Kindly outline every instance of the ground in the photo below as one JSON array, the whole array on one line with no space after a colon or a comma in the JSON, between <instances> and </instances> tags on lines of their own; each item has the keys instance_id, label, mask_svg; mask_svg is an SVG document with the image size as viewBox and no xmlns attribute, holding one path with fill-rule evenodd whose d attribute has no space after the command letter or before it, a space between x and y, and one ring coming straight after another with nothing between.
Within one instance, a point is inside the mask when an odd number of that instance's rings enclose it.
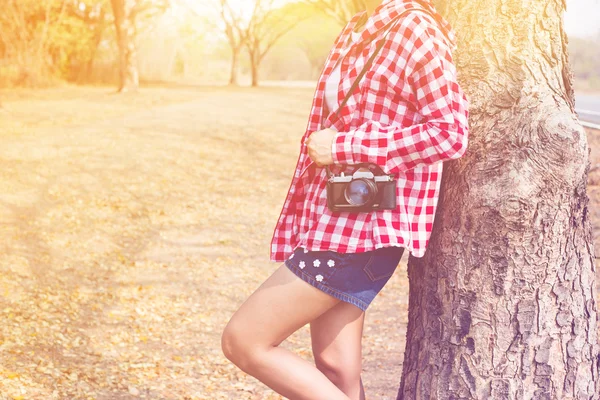
<instances>
[{"instance_id":1,"label":"ground","mask_svg":"<svg viewBox=\"0 0 600 400\"><path fill-rule=\"evenodd\" d=\"M0 319L0 399L281 399L264 385L235 368L221 353L220 334L229 317L249 294L280 265L269 261L269 241L293 172L313 90L298 88L237 89L202 87L149 87L136 94L115 95L110 88L63 88L40 91L2 91L0 165ZM400 267L367 312L364 339L364 381L369 399L395 399L400 377L407 319L408 285L405 268L408 254L404 254ZM281 344L312 361L307 326ZM596 222L600 221L597 187L591 186L592 212ZM591 145L600 141L590 133Z\"/></svg>"}]
</instances>

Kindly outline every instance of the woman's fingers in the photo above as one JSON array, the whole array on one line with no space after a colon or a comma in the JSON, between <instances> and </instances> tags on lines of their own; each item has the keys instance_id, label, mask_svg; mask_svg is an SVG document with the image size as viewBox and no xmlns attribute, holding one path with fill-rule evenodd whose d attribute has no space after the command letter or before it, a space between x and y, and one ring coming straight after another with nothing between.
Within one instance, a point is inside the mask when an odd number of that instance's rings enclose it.
<instances>
[{"instance_id":1,"label":"woman's fingers","mask_svg":"<svg viewBox=\"0 0 600 400\"><path fill-rule=\"evenodd\" d=\"M333 162L333 158L331 153L331 149L334 138L336 132L330 129L325 129L323 130L314 132L304 140L304 143L307 147L308 154L312 161L316 163L320 167L334 163Z\"/></svg>"},{"instance_id":2,"label":"woman's fingers","mask_svg":"<svg viewBox=\"0 0 600 400\"><path fill-rule=\"evenodd\" d=\"M309 156L313 162L314 162L320 167L324 166L320 157L316 151L314 150L310 150L309 148Z\"/></svg>"},{"instance_id":3,"label":"woman's fingers","mask_svg":"<svg viewBox=\"0 0 600 400\"><path fill-rule=\"evenodd\" d=\"M326 163L325 157L321 154L320 154L319 150L316 145L310 146L309 144L308 150L308 154L311 159L319 166L322 166L325 161Z\"/></svg>"}]
</instances>

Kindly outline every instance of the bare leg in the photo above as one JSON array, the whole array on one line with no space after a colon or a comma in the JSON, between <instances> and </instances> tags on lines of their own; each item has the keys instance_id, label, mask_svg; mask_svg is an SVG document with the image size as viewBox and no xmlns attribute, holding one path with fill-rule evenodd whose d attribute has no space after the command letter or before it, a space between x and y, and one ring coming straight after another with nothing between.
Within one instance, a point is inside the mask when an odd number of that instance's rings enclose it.
<instances>
[{"instance_id":1,"label":"bare leg","mask_svg":"<svg viewBox=\"0 0 600 400\"><path fill-rule=\"evenodd\" d=\"M310 323L313 352L317 367L339 388L352 400L364 400L364 391L361 378L362 362L362 349L361 345L365 313L354 305L345 302L341 302Z\"/></svg>"},{"instance_id":2,"label":"bare leg","mask_svg":"<svg viewBox=\"0 0 600 400\"><path fill-rule=\"evenodd\" d=\"M291 352L277 346L287 337L337 304L341 301L328 295L300 279L283 264L244 302L225 327L222 337L222 346L225 356L245 372L253 376L278 393L290 399L323 400L348 400L348 397L311 363Z\"/></svg>"}]
</instances>

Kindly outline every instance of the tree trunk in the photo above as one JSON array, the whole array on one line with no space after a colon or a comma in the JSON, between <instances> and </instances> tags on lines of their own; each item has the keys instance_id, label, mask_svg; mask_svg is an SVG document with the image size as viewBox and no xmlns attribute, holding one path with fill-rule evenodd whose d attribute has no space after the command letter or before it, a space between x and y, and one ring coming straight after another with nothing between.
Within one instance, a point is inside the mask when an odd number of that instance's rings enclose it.
<instances>
[{"instance_id":1,"label":"tree trunk","mask_svg":"<svg viewBox=\"0 0 600 400\"><path fill-rule=\"evenodd\" d=\"M572 76L568 63L567 39L562 26L563 0L521 2L500 0L439 0L436 8L453 24L458 38L458 48L454 54L461 82L470 100L470 144L463 158L446 163L435 224L424 258L409 257L408 271L410 284L408 332L399 399L597 399L599 395L595 292L595 262L586 188L589 166L587 137L574 115Z\"/></svg>"},{"instance_id":2,"label":"tree trunk","mask_svg":"<svg viewBox=\"0 0 600 400\"><path fill-rule=\"evenodd\" d=\"M252 64L251 72L252 74L252 81L251 86L253 87L257 87L258 85L258 67L256 64Z\"/></svg>"},{"instance_id":3,"label":"tree trunk","mask_svg":"<svg viewBox=\"0 0 600 400\"><path fill-rule=\"evenodd\" d=\"M133 90L134 91L139 88L139 77L137 65L137 55L135 43L135 32L134 21L129 16L129 12L135 3L131 0L111 0L114 16L116 33L119 51L120 80L119 87L120 92Z\"/></svg>"},{"instance_id":4,"label":"tree trunk","mask_svg":"<svg viewBox=\"0 0 600 400\"><path fill-rule=\"evenodd\" d=\"M261 58L256 54L252 51L249 52L250 57L251 71L251 86L253 87L257 87L258 85L258 73L259 71Z\"/></svg>"},{"instance_id":5,"label":"tree trunk","mask_svg":"<svg viewBox=\"0 0 600 400\"><path fill-rule=\"evenodd\" d=\"M237 69L239 54L239 50L237 50L232 47L232 58L230 76L229 84L232 85L238 85L237 73Z\"/></svg>"}]
</instances>

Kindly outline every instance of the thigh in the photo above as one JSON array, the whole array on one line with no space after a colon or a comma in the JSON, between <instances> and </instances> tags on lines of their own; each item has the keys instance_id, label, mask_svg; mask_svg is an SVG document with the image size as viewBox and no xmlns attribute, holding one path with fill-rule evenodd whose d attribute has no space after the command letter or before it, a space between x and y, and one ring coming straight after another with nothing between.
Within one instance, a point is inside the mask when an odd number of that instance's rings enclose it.
<instances>
[{"instance_id":1,"label":"thigh","mask_svg":"<svg viewBox=\"0 0 600 400\"><path fill-rule=\"evenodd\" d=\"M317 364L322 363L327 368L335 368L336 364L342 369L346 368L351 371L356 370L360 373L362 354L362 338L365 314L362 310L351 304L345 302L341 302L314 320L310 324L310 328L313 352Z\"/></svg>"},{"instance_id":2,"label":"thigh","mask_svg":"<svg viewBox=\"0 0 600 400\"><path fill-rule=\"evenodd\" d=\"M299 278L284 265L281 265L240 307L231 318L226 329L232 329L238 332L243 332L243 338L255 348L262 348L276 346L297 330L335 306L340 301L305 282Z\"/></svg>"}]
</instances>

